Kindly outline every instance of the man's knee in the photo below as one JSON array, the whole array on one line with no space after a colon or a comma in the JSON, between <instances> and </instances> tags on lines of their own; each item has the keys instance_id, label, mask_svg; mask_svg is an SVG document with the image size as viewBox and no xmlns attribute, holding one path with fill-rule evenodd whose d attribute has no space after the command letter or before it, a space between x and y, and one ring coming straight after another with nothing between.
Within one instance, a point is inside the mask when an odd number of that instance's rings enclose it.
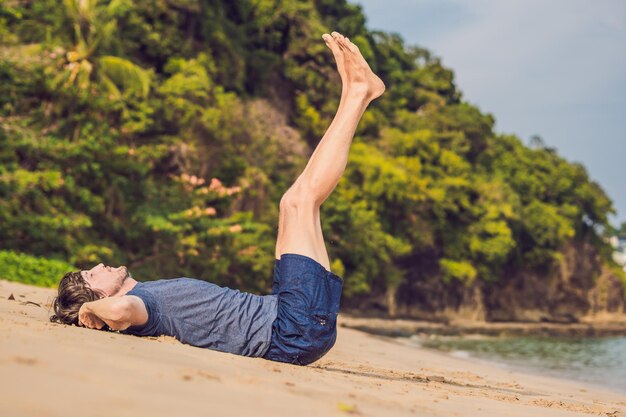
<instances>
[{"instance_id":1,"label":"man's knee","mask_svg":"<svg viewBox=\"0 0 626 417\"><path fill-rule=\"evenodd\" d=\"M296 210L300 208L306 208L315 207L317 203L314 197L314 194L310 192L307 188L296 182L283 195L280 201L279 207L281 211L287 212Z\"/></svg>"}]
</instances>

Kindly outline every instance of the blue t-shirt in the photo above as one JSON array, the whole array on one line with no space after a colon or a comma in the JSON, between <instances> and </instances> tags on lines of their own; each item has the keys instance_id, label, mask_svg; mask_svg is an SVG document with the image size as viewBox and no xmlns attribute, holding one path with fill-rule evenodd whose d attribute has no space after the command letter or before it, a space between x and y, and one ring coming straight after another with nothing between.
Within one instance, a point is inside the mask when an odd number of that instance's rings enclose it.
<instances>
[{"instance_id":1,"label":"blue t-shirt","mask_svg":"<svg viewBox=\"0 0 626 417\"><path fill-rule=\"evenodd\" d=\"M148 314L147 324L140 326L132 326L122 332L143 336L152 336L165 335L172 336L184 343L200 347L247 356L261 356L265 354L270 344L273 322L277 315L277 295L260 296L220 286L201 280L183 277L146 282L139 282L126 294L138 296L145 304Z\"/></svg>"}]
</instances>

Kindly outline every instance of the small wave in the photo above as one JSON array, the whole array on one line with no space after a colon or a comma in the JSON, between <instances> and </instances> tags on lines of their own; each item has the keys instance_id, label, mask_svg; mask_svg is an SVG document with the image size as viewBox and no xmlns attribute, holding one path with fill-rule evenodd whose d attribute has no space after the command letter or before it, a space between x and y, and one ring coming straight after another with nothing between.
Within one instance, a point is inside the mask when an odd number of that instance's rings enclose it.
<instances>
[{"instance_id":1,"label":"small wave","mask_svg":"<svg viewBox=\"0 0 626 417\"><path fill-rule=\"evenodd\" d=\"M455 350L449 353L453 356L459 358L470 358L471 356L470 352L462 350Z\"/></svg>"}]
</instances>

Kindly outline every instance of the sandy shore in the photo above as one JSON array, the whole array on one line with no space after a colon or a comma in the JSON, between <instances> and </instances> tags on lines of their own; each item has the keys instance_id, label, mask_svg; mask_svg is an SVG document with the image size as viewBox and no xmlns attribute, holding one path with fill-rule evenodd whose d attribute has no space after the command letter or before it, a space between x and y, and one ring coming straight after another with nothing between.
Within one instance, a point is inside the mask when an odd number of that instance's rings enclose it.
<instances>
[{"instance_id":1,"label":"sandy shore","mask_svg":"<svg viewBox=\"0 0 626 417\"><path fill-rule=\"evenodd\" d=\"M596 318L592 321L582 321L578 323L538 323L498 322L452 321L446 324L426 321L403 319L392 319L365 317L357 315L348 316L344 315L342 326L384 336L397 337L406 337L417 334L456 335L476 334L492 336L556 336L579 337L620 336L626 336L626 317L622 315L612 315L600 320Z\"/></svg>"},{"instance_id":2,"label":"sandy shore","mask_svg":"<svg viewBox=\"0 0 626 417\"><path fill-rule=\"evenodd\" d=\"M321 360L307 367L302 367L243 357L183 345L171 338L143 338L49 323L47 317L54 291L0 280L0 416L24 416L186 416L378 416L581 416L585 415L626 416L626 397L620 394L568 381L518 373L424 349L407 346L391 339L340 326L336 347Z\"/></svg>"}]
</instances>

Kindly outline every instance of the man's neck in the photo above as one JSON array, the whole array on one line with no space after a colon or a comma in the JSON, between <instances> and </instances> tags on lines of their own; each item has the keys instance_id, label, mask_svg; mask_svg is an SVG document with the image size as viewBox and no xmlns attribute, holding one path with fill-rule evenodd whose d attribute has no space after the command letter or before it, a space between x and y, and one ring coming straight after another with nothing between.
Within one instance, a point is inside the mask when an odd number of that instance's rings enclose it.
<instances>
[{"instance_id":1,"label":"man's neck","mask_svg":"<svg viewBox=\"0 0 626 417\"><path fill-rule=\"evenodd\" d=\"M118 291L114 294L111 296L122 296L124 295L132 289L133 289L138 282L133 278L129 277L124 280L124 281L122 285Z\"/></svg>"}]
</instances>

